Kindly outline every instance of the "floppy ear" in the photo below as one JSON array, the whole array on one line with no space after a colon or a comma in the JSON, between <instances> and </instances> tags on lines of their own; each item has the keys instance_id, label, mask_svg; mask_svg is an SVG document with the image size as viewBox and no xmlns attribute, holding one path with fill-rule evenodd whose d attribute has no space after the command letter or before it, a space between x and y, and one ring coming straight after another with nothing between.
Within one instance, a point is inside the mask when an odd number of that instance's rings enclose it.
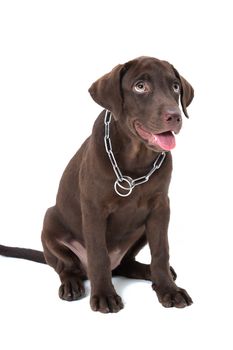
<instances>
[{"instance_id":1,"label":"floppy ear","mask_svg":"<svg viewBox=\"0 0 233 350\"><path fill-rule=\"evenodd\" d=\"M111 72L106 74L102 77L92 84L88 91L91 95L94 101L106 109L110 110L117 119L118 115L122 112L123 96L121 86L121 82L123 75L126 70L125 65L118 64Z\"/></svg>"},{"instance_id":2,"label":"floppy ear","mask_svg":"<svg viewBox=\"0 0 233 350\"><path fill-rule=\"evenodd\" d=\"M194 96L194 90L192 86L182 77L176 69L172 66L173 70L174 70L175 74L179 80L181 84L181 103L183 111L186 117L189 118L186 108L187 107L188 107L190 103L191 103Z\"/></svg>"}]
</instances>

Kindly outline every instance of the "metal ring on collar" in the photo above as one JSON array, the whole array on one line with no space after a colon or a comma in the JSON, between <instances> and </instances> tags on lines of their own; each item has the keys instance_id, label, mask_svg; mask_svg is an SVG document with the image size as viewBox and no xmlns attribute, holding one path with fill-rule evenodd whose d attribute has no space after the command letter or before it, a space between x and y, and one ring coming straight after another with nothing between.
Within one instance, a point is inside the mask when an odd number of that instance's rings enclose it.
<instances>
[{"instance_id":1,"label":"metal ring on collar","mask_svg":"<svg viewBox=\"0 0 233 350\"><path fill-rule=\"evenodd\" d=\"M133 189L132 184L131 186L132 179L129 177L123 177L123 178L121 182L118 178L115 182L114 187L116 193L120 196L125 197L130 195ZM123 193L119 192L118 187L124 190L124 191L128 191L129 192ZM126 182L128 185L128 187L123 186L122 183L122 182Z\"/></svg>"}]
</instances>

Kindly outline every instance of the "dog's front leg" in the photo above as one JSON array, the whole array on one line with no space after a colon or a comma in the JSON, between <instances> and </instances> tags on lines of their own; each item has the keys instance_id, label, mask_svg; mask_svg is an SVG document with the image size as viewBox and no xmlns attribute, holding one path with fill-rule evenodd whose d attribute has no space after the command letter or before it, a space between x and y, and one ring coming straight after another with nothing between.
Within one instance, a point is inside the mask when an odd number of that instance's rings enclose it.
<instances>
[{"instance_id":1,"label":"dog's front leg","mask_svg":"<svg viewBox=\"0 0 233 350\"><path fill-rule=\"evenodd\" d=\"M160 195L156 202L156 206L151 212L146 225L147 236L151 252L151 270L152 288L156 291L159 301L166 307L176 307L181 308L192 304L192 300L186 291L176 286L175 282L173 280L170 270L169 258L168 229L169 220L170 216L169 199L166 195Z\"/></svg>"},{"instance_id":2,"label":"dog's front leg","mask_svg":"<svg viewBox=\"0 0 233 350\"><path fill-rule=\"evenodd\" d=\"M101 211L90 202L84 201L86 202L82 205L83 223L83 234L84 234L87 252L87 257L88 265L87 270L91 285L91 296L90 300L91 308L95 311L99 311L103 313L117 312L124 307L121 298L117 294L112 283L111 265L106 243L106 224L107 220Z\"/></svg>"}]
</instances>

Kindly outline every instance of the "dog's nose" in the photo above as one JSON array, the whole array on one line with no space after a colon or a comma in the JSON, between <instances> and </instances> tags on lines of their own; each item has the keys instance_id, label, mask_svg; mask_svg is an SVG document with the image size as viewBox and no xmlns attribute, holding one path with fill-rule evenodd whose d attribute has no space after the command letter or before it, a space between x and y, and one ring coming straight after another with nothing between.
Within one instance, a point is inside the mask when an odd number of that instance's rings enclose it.
<instances>
[{"instance_id":1,"label":"dog's nose","mask_svg":"<svg viewBox=\"0 0 233 350\"><path fill-rule=\"evenodd\" d=\"M167 111L164 115L165 122L170 125L171 123L171 125L175 125L180 124L182 120L181 115L181 114L176 111Z\"/></svg>"}]
</instances>

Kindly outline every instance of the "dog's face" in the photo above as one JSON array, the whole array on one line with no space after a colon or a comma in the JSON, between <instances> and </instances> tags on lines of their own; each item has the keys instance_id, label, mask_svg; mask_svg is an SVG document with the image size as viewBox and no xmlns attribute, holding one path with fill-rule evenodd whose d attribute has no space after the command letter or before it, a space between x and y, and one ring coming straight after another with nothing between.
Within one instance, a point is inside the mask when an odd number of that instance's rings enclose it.
<instances>
[{"instance_id":1,"label":"dog's face","mask_svg":"<svg viewBox=\"0 0 233 350\"><path fill-rule=\"evenodd\" d=\"M189 83L182 77L179 74L175 68L167 62L149 57L141 57L136 59L115 67L112 71L101 78L94 83L89 90L94 100L99 104L113 113L114 117L131 136L136 138L142 142L149 148L155 151L169 151L175 147L175 135L180 131L182 124L181 112L179 108L179 99L184 113L188 118L186 107L191 103L194 94L193 89Z\"/></svg>"}]
</instances>

